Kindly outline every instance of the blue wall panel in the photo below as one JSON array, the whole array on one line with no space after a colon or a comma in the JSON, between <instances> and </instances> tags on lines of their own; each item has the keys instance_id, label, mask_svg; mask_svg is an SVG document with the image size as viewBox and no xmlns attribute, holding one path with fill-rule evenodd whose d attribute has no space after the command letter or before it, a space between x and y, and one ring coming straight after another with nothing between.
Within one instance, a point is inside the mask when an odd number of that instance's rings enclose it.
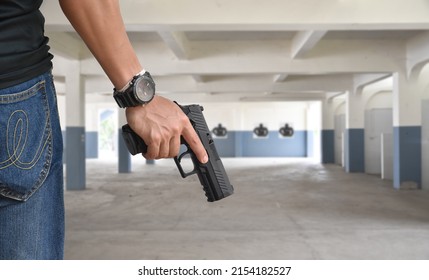
<instances>
[{"instance_id":1,"label":"blue wall panel","mask_svg":"<svg viewBox=\"0 0 429 280\"><path fill-rule=\"evenodd\" d=\"M65 130L62 130L63 146L64 147L63 150L63 162L65 163L67 159L66 158L66 152L67 148L65 147L67 147L66 143L67 139L66 132Z\"/></svg>"},{"instance_id":2,"label":"blue wall panel","mask_svg":"<svg viewBox=\"0 0 429 280\"><path fill-rule=\"evenodd\" d=\"M227 136L222 138L213 138L219 155L222 157L234 157L236 156L235 151L236 132L228 132Z\"/></svg>"},{"instance_id":3,"label":"blue wall panel","mask_svg":"<svg viewBox=\"0 0 429 280\"><path fill-rule=\"evenodd\" d=\"M85 144L85 127L66 127L66 150L66 186L68 190L81 190L85 189L86 179Z\"/></svg>"},{"instance_id":4,"label":"blue wall panel","mask_svg":"<svg viewBox=\"0 0 429 280\"><path fill-rule=\"evenodd\" d=\"M307 135L306 131L295 131L294 136L290 138L280 138L278 132L269 132L268 138L253 138L253 132L243 132L243 156L254 157L306 157L307 155L306 141Z\"/></svg>"},{"instance_id":5,"label":"blue wall panel","mask_svg":"<svg viewBox=\"0 0 429 280\"><path fill-rule=\"evenodd\" d=\"M227 138L215 138L216 147L220 156L223 157L297 157L307 157L307 131L295 131L294 136L289 138L280 138L278 131L270 132L267 138L255 138L252 131L229 131Z\"/></svg>"},{"instance_id":6,"label":"blue wall panel","mask_svg":"<svg viewBox=\"0 0 429 280\"><path fill-rule=\"evenodd\" d=\"M421 126L412 126L410 127L394 127L394 153L393 157L394 171L394 187L399 189L403 182L411 181L415 182L421 187L421 158L422 160L421 151L422 153L421 144Z\"/></svg>"},{"instance_id":7,"label":"blue wall panel","mask_svg":"<svg viewBox=\"0 0 429 280\"><path fill-rule=\"evenodd\" d=\"M364 159L364 129L346 129L345 134L345 145L344 149L345 155L345 167L347 172L365 172Z\"/></svg>"},{"instance_id":8,"label":"blue wall panel","mask_svg":"<svg viewBox=\"0 0 429 280\"><path fill-rule=\"evenodd\" d=\"M243 133L235 132L234 133L234 149L235 157L243 157Z\"/></svg>"},{"instance_id":9,"label":"blue wall panel","mask_svg":"<svg viewBox=\"0 0 429 280\"><path fill-rule=\"evenodd\" d=\"M98 158L98 132L94 131L90 131L92 132L86 132L86 136L85 134L86 140L86 158Z\"/></svg>"},{"instance_id":10,"label":"blue wall panel","mask_svg":"<svg viewBox=\"0 0 429 280\"><path fill-rule=\"evenodd\" d=\"M128 150L125 142L122 136L122 131L121 127L118 131L118 172L121 173L131 173L132 169L131 162L131 155Z\"/></svg>"},{"instance_id":11,"label":"blue wall panel","mask_svg":"<svg viewBox=\"0 0 429 280\"><path fill-rule=\"evenodd\" d=\"M322 130L322 144L321 142L322 148L322 163L335 163L335 155L334 150L335 152L334 139L334 130Z\"/></svg>"},{"instance_id":12,"label":"blue wall panel","mask_svg":"<svg viewBox=\"0 0 429 280\"><path fill-rule=\"evenodd\" d=\"M98 132L86 132L85 135L85 150L86 158L98 158ZM63 157L63 161L66 162L67 150L67 135L65 130L62 130L63 141L64 145Z\"/></svg>"}]
</instances>

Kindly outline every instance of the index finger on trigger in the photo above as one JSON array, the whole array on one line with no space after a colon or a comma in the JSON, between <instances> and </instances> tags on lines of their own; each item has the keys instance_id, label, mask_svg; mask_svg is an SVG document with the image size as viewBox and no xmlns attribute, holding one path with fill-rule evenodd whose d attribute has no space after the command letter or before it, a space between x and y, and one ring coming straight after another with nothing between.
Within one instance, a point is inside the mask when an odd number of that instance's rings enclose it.
<instances>
[{"instance_id":1,"label":"index finger on trigger","mask_svg":"<svg viewBox=\"0 0 429 280\"><path fill-rule=\"evenodd\" d=\"M184 128L182 132L182 135L186 142L189 144L190 148L194 153L200 162L204 164L208 162L208 156L206 150L200 140L197 134L190 123L189 124L189 125Z\"/></svg>"}]
</instances>

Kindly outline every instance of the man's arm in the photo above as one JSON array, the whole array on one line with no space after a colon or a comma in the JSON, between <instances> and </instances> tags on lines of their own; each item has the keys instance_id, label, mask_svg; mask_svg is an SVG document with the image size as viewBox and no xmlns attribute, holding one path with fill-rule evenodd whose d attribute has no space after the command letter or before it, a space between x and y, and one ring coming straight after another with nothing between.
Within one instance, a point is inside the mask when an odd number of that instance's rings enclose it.
<instances>
[{"instance_id":1,"label":"man's arm","mask_svg":"<svg viewBox=\"0 0 429 280\"><path fill-rule=\"evenodd\" d=\"M64 13L98 61L115 87L119 89L123 87L143 68L140 64L127 35L120 11L118 0L59 0ZM179 153L180 141L180 134L184 137L196 155L200 162L204 163L208 160L206 152L188 119L178 106L171 101L160 96L156 96L148 105L126 108L127 120L132 129L148 144L148 151L144 156L149 159L155 159L175 156Z\"/></svg>"}]
</instances>

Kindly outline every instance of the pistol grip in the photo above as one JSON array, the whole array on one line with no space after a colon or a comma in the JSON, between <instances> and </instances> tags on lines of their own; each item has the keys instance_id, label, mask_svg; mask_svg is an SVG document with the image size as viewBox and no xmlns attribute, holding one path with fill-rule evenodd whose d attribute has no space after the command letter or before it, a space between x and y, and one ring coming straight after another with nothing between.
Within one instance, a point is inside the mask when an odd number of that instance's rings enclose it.
<instances>
[{"instance_id":1,"label":"pistol grip","mask_svg":"<svg viewBox=\"0 0 429 280\"><path fill-rule=\"evenodd\" d=\"M139 153L143 153L143 154L147 152L147 146L143 139L138 136L131 128L128 124L122 126L122 135L125 143L129 151L132 155L135 155Z\"/></svg>"}]
</instances>

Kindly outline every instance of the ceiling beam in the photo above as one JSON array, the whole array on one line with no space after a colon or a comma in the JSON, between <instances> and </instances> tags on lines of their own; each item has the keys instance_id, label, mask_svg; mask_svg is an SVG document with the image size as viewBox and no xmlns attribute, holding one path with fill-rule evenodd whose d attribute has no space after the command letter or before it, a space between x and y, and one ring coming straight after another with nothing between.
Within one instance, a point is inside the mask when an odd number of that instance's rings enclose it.
<instances>
[{"instance_id":1,"label":"ceiling beam","mask_svg":"<svg viewBox=\"0 0 429 280\"><path fill-rule=\"evenodd\" d=\"M299 58L303 58L307 52L314 48L316 45L322 38L327 32L326 30L322 31L318 30L310 30L306 31L301 31L297 33L294 37L292 41L291 52L291 58L294 59Z\"/></svg>"},{"instance_id":2,"label":"ceiling beam","mask_svg":"<svg viewBox=\"0 0 429 280\"><path fill-rule=\"evenodd\" d=\"M383 74L358 74L354 75L354 85L353 87L355 91L362 89L366 86L370 85L385 79L391 76L393 74L389 73L385 73Z\"/></svg>"},{"instance_id":3,"label":"ceiling beam","mask_svg":"<svg viewBox=\"0 0 429 280\"><path fill-rule=\"evenodd\" d=\"M410 78L412 74L415 70L418 74L421 69L429 60L428 47L429 49L429 31L426 31L413 38L407 42L407 73ZM421 67L415 67L419 65Z\"/></svg>"},{"instance_id":4,"label":"ceiling beam","mask_svg":"<svg viewBox=\"0 0 429 280\"><path fill-rule=\"evenodd\" d=\"M59 55L65 58L79 60L80 58L83 45L82 41L77 39L66 33L62 32L47 32L46 35L50 38L49 43L51 50L54 54Z\"/></svg>"},{"instance_id":5,"label":"ceiling beam","mask_svg":"<svg viewBox=\"0 0 429 280\"><path fill-rule=\"evenodd\" d=\"M134 45L138 53L139 60L145 62L145 68L155 75L200 75L207 76L211 75L260 74L275 75L279 73L287 73L291 75L300 75L305 74L310 75L344 73L382 73L398 71L405 69L405 62L403 58L405 51L405 45L398 42L394 44L389 41L337 41L333 42L329 40L320 42L315 50L313 49L311 58L295 60L283 55L290 47L288 42L270 41L257 41L249 43L245 41L224 43L217 41L193 42L193 59L184 61L175 59L170 50L163 42L138 43ZM90 54L82 60L81 69L83 75L99 75L102 71L97 61Z\"/></svg>"},{"instance_id":6,"label":"ceiling beam","mask_svg":"<svg viewBox=\"0 0 429 280\"><path fill-rule=\"evenodd\" d=\"M204 80L203 76L197 74L193 74L191 75L195 82L198 83L203 83L205 82L205 78Z\"/></svg>"},{"instance_id":7,"label":"ceiling beam","mask_svg":"<svg viewBox=\"0 0 429 280\"><path fill-rule=\"evenodd\" d=\"M420 29L424 30L429 28L429 8L426 0L380 0L362 3L362 1L316 0L296 1L266 0L262 6L258 0L238 0L234 1L220 0L183 0L179 1L163 0L147 0L143 1L127 0L121 0L120 4L126 26L130 29L142 31L173 30L313 30L369 30ZM44 1L42 11L46 16L46 30L68 31L72 29L60 8L57 1Z\"/></svg>"},{"instance_id":8,"label":"ceiling beam","mask_svg":"<svg viewBox=\"0 0 429 280\"><path fill-rule=\"evenodd\" d=\"M185 60L189 58L189 52L188 41L184 32L159 31L158 32L158 33L163 40L171 50L174 53L178 59Z\"/></svg>"},{"instance_id":9,"label":"ceiling beam","mask_svg":"<svg viewBox=\"0 0 429 280\"><path fill-rule=\"evenodd\" d=\"M342 91L349 88L353 83L353 75L334 75L332 76L310 76L305 79L292 79L286 83L272 83L270 76L250 77L244 76L232 77L210 81L203 83L195 83L191 77L181 76L154 76L157 86L157 92L164 94L181 93L201 93L205 92L220 93L229 93L233 92L237 93L254 94L269 92L273 95L290 94L288 93L304 92L317 94L321 92L333 92ZM85 81L85 91L89 93L112 92L112 86L109 80L104 76L86 76Z\"/></svg>"},{"instance_id":10,"label":"ceiling beam","mask_svg":"<svg viewBox=\"0 0 429 280\"><path fill-rule=\"evenodd\" d=\"M290 74L282 73L284 74L279 74L275 75L273 81L276 83L284 82L287 78L289 75Z\"/></svg>"}]
</instances>

